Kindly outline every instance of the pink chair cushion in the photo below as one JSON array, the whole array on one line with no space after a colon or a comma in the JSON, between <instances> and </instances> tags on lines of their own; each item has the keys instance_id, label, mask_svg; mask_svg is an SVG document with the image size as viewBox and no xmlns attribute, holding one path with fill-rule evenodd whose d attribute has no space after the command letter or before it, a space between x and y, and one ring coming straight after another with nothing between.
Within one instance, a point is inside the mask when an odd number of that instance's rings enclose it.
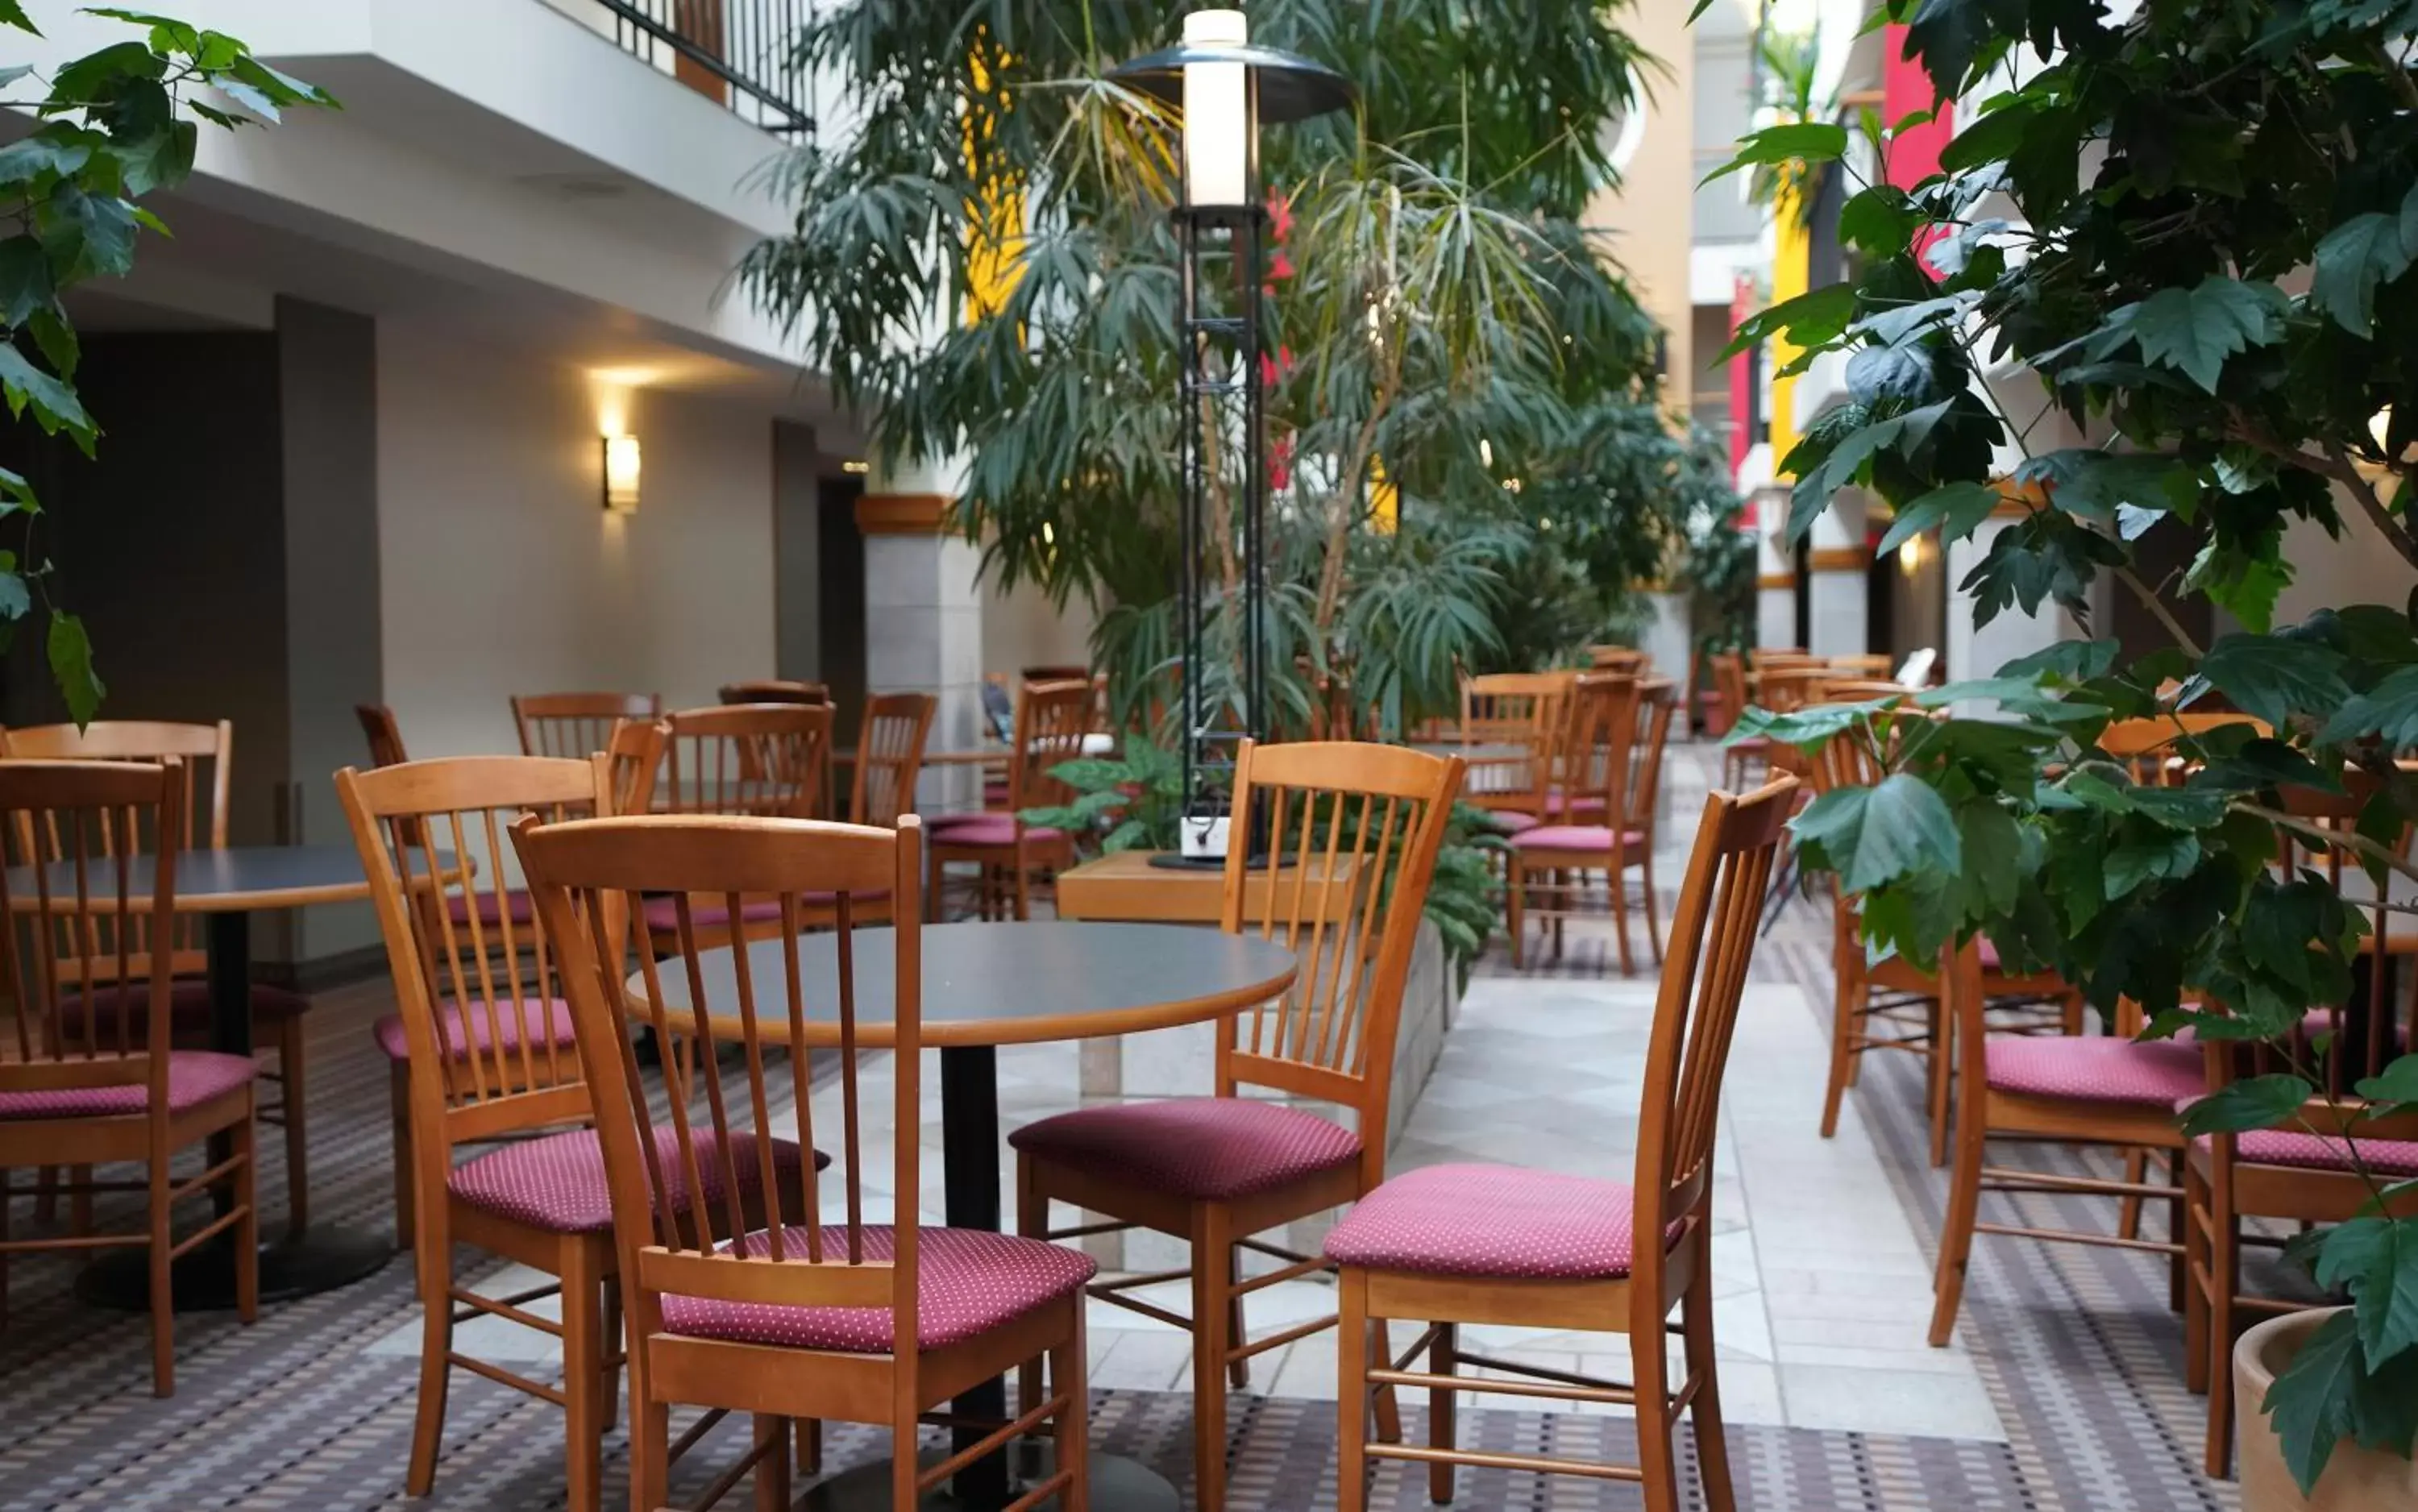
<instances>
[{"instance_id":1,"label":"pink chair cushion","mask_svg":"<svg viewBox=\"0 0 2418 1512\"><path fill-rule=\"evenodd\" d=\"M1012 846L1017 838L1017 822L1014 816L1005 814L968 815L935 828L932 839L954 846ZM1064 838L1063 832L1051 828L1027 825L1022 832L1028 845L1051 843Z\"/></svg>"},{"instance_id":2,"label":"pink chair cushion","mask_svg":"<svg viewBox=\"0 0 2418 1512\"><path fill-rule=\"evenodd\" d=\"M170 984L171 1033L177 1036L206 1033L213 1019L208 982L196 978L181 978ZM255 984L251 987L251 1010L255 1021L278 1022L300 1016L309 1010L310 999L289 989ZM114 1047L124 985L110 985L97 989L92 996L99 1010L98 1032L109 1038L108 1047ZM84 994L70 992L60 998L59 1023L69 1033L81 1032L84 1023ZM148 985L137 983L132 988L136 999L130 1011L129 1031L139 1034L147 1001Z\"/></svg>"},{"instance_id":3,"label":"pink chair cushion","mask_svg":"<svg viewBox=\"0 0 2418 1512\"><path fill-rule=\"evenodd\" d=\"M1600 816L1606 812L1608 805L1606 800L1600 795L1588 796L1583 795L1573 800L1566 794L1554 794L1547 800L1547 812L1549 816Z\"/></svg>"},{"instance_id":4,"label":"pink chair cushion","mask_svg":"<svg viewBox=\"0 0 2418 1512\"><path fill-rule=\"evenodd\" d=\"M1613 831L1606 825L1540 825L1522 832L1512 837L1511 844L1515 849L1597 854L1609 854L1614 845ZM1625 831L1620 840L1625 848L1642 849L1646 838L1642 831Z\"/></svg>"},{"instance_id":5,"label":"pink chair cushion","mask_svg":"<svg viewBox=\"0 0 2418 1512\"><path fill-rule=\"evenodd\" d=\"M494 1046L497 1029L500 1029L505 1047L517 1049L526 1038L534 1048L549 1043L567 1048L575 1047L575 1033L569 1006L564 1000L522 1000L517 1016L509 1000L497 1001L492 1023L485 1003L473 1003L467 1016L467 1039L463 1038L465 1016L450 999L441 1004L440 1031L447 1048L457 1058L465 1054L467 1046L484 1050ZM386 1015L376 1021L373 1033L390 1060L402 1062L408 1060L408 1043L401 1015Z\"/></svg>"},{"instance_id":6,"label":"pink chair cushion","mask_svg":"<svg viewBox=\"0 0 2418 1512\"><path fill-rule=\"evenodd\" d=\"M1356 1161L1362 1149L1358 1135L1323 1118L1261 1098L1212 1097L1133 1103L1079 1110L1029 1123L1008 1136L1011 1146L1036 1158L1191 1200L1226 1200L1272 1190Z\"/></svg>"},{"instance_id":7,"label":"pink chair cushion","mask_svg":"<svg viewBox=\"0 0 2418 1512\"><path fill-rule=\"evenodd\" d=\"M1454 1164L1419 1168L1389 1180L1359 1201L1325 1239L1324 1254L1332 1261L1367 1269L1456 1276L1557 1280L1609 1279L1629 1275L1633 1260L1632 1190L1617 1182L1506 1166Z\"/></svg>"},{"instance_id":8,"label":"pink chair cushion","mask_svg":"<svg viewBox=\"0 0 2418 1512\"><path fill-rule=\"evenodd\" d=\"M1095 1275L1097 1265L1080 1251L1031 1239L982 1230L927 1228L919 1230L917 1248L917 1347L929 1351L977 1337L1048 1303L1076 1294ZM896 1341L895 1314L887 1307L789 1306L667 1294L661 1299L664 1325L672 1334L763 1345L861 1353L891 1353ZM886 1225L860 1229L865 1259L887 1261L895 1253L895 1232ZM847 1255L848 1229L831 1225L821 1230L826 1257ZM801 1226L784 1229L784 1255L802 1259L806 1253L806 1229ZM747 1253L769 1253L770 1237L760 1230L744 1240Z\"/></svg>"},{"instance_id":9,"label":"pink chair cushion","mask_svg":"<svg viewBox=\"0 0 2418 1512\"><path fill-rule=\"evenodd\" d=\"M2120 1038L2032 1035L1990 1039L1984 1048L1988 1086L2012 1094L2079 1102L2167 1107L2206 1093L2203 1052L2196 1046L2165 1041L2135 1042Z\"/></svg>"},{"instance_id":10,"label":"pink chair cushion","mask_svg":"<svg viewBox=\"0 0 2418 1512\"><path fill-rule=\"evenodd\" d=\"M603 1152L594 1129L579 1129L497 1148L453 1168L447 1183L451 1193L471 1207L538 1229L559 1233L592 1233L609 1230L613 1219ZM683 1212L690 1206L685 1167L679 1157L676 1133L667 1126L651 1131L674 1203ZM696 1130L694 1145L707 1202L720 1202L726 1194L719 1142L710 1130ZM742 1197L760 1190L755 1135L732 1134L731 1151ZM802 1172L804 1159L799 1145L777 1139L773 1149L776 1174ZM817 1152L817 1168L828 1164L828 1158Z\"/></svg>"},{"instance_id":11,"label":"pink chair cushion","mask_svg":"<svg viewBox=\"0 0 2418 1512\"><path fill-rule=\"evenodd\" d=\"M2302 1130L2278 1128L2245 1131L2236 1137L2237 1158L2247 1163L2317 1170L2348 1172L2355 1168L2341 1140ZM2359 1160L2373 1173L2390 1179L2418 1178L2418 1141L2396 1141L2354 1138ZM2203 1135L2195 1141L2203 1152L2211 1149L2212 1140ZM2190 1100L2176 1105L2179 1116L2188 1108Z\"/></svg>"},{"instance_id":12,"label":"pink chair cushion","mask_svg":"<svg viewBox=\"0 0 2418 1512\"><path fill-rule=\"evenodd\" d=\"M1487 827L1496 833L1506 835L1515 835L1537 827L1542 822L1535 816L1516 811L1488 811L1485 821Z\"/></svg>"},{"instance_id":13,"label":"pink chair cushion","mask_svg":"<svg viewBox=\"0 0 2418 1512\"><path fill-rule=\"evenodd\" d=\"M519 889L507 890L500 901L492 891L481 890L474 894L479 922L483 925L497 925L508 913L512 923L516 925L531 924L534 917L533 900L527 891ZM452 922L458 924L468 922L474 899L456 893L448 898L448 912Z\"/></svg>"},{"instance_id":14,"label":"pink chair cushion","mask_svg":"<svg viewBox=\"0 0 2418 1512\"><path fill-rule=\"evenodd\" d=\"M147 1105L148 1088L140 1084L63 1090L0 1092L0 1121L41 1120L125 1116L144 1113ZM258 1071L253 1058L205 1051L176 1051L168 1057L168 1102L171 1112L181 1112L203 1105L252 1082Z\"/></svg>"},{"instance_id":15,"label":"pink chair cushion","mask_svg":"<svg viewBox=\"0 0 2418 1512\"><path fill-rule=\"evenodd\" d=\"M643 923L650 931L672 931L678 928L678 899L668 896L648 899L641 910ZM740 920L742 924L778 921L782 916L781 903L776 899L766 898L741 902ZM728 923L728 909L719 905L693 902L689 912L693 926L699 929L720 927Z\"/></svg>"}]
</instances>

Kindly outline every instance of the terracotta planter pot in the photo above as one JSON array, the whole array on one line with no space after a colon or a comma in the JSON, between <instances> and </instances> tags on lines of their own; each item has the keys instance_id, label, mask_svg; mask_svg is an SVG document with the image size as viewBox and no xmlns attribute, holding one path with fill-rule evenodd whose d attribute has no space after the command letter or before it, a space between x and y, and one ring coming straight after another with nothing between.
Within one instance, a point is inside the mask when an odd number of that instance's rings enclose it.
<instances>
[{"instance_id":1,"label":"terracotta planter pot","mask_svg":"<svg viewBox=\"0 0 2418 1512\"><path fill-rule=\"evenodd\" d=\"M2242 1512L2382 1512L2386 1509L2418 1507L2418 1464L2392 1454L2361 1448L2347 1440L2335 1449L2313 1494L2303 1495L2286 1464L2279 1441L2260 1405L2276 1375L2286 1368L2307 1337L2332 1315L2332 1311L2313 1310L2273 1318L2250 1328L2237 1343L2232 1359Z\"/></svg>"}]
</instances>

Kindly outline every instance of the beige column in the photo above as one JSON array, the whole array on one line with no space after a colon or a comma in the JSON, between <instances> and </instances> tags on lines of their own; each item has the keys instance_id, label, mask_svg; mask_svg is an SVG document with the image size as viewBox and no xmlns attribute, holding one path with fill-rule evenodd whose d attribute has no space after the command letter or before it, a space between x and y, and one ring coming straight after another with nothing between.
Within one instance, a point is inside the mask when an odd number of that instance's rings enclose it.
<instances>
[{"instance_id":1,"label":"beige column","mask_svg":"<svg viewBox=\"0 0 2418 1512\"><path fill-rule=\"evenodd\" d=\"M951 515L954 494L942 470L925 468L880 477L856 504L856 521L865 539L866 682L870 692L918 691L933 694L939 702L928 748L939 751L974 750L980 741L983 654L980 551L955 528ZM926 767L919 791L918 804L926 812L964 811L980 807L980 769L953 765Z\"/></svg>"},{"instance_id":2,"label":"beige column","mask_svg":"<svg viewBox=\"0 0 2418 1512\"><path fill-rule=\"evenodd\" d=\"M1864 499L1859 490L1841 489L1813 526L1807 557L1808 650L1827 657L1868 652L1868 600L1871 554L1864 542Z\"/></svg>"}]
</instances>

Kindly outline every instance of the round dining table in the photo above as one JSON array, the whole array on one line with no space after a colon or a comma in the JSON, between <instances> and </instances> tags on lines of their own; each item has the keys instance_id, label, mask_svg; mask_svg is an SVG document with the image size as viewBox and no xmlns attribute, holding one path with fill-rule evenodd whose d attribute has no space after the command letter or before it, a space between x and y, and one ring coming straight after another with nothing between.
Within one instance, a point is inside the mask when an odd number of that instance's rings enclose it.
<instances>
[{"instance_id":1,"label":"round dining table","mask_svg":"<svg viewBox=\"0 0 2418 1512\"><path fill-rule=\"evenodd\" d=\"M1273 998L1290 986L1297 970L1294 954L1277 942L1186 925L1034 921L929 924L923 927L921 1040L940 1054L945 1222L954 1229L1002 1229L1002 1165L996 1061L997 1046L1114 1036L1223 1018ZM890 928L857 930L852 948L858 1046L868 1049L895 1046L895 947ZM747 950L756 984L783 981L789 941L776 939L698 953L693 967L716 1037L739 1034L736 950ZM1139 1462L1095 1452L1090 1456L1092 1505L1125 1512L1171 1511L1181 1504L1172 1484ZM818 932L798 941L808 1046L836 1046L837 936ZM1009 1450L978 1460L956 1475L936 1505L988 1512L1016 1499ZM831 1509L888 1506L892 1485L886 1462L837 1475L809 1494L808 1505ZM1005 1419L1005 1382L992 1379L955 1400L955 1414L973 1424ZM688 962L667 959L656 970L666 1012L693 1015ZM765 1014L757 1021L767 1039L783 1043L789 1035L785 1014ZM956 1448L981 1441L985 1428L953 1428ZM644 1001L644 975L631 978L630 990Z\"/></svg>"},{"instance_id":2,"label":"round dining table","mask_svg":"<svg viewBox=\"0 0 2418 1512\"><path fill-rule=\"evenodd\" d=\"M250 925L253 913L365 899L371 893L358 849L349 844L228 848L180 851L174 862L175 911L204 919L210 1003L209 1049L249 1058L254 1050L251 1007ZM262 1245L259 1267L260 1299L270 1303L330 1291L364 1278L385 1266L394 1250L386 1235L323 1224ZM231 1231L175 1260L174 1303L178 1311L232 1308L236 1300ZM148 1309L146 1251L130 1246L99 1259L79 1277L78 1291L89 1302L136 1311ZM115 909L119 883L113 861L87 861L85 887L96 912ZM41 911L33 868L21 866L7 873L10 906L17 912ZM54 911L77 894L73 862L48 865L44 878ZM127 881L129 904L147 906L154 862L147 857ZM232 1140L216 1135L208 1147L213 1167L232 1157ZM451 866L453 858L440 853L435 862L440 870ZM229 1196L215 1190L212 1199L224 1210Z\"/></svg>"}]
</instances>

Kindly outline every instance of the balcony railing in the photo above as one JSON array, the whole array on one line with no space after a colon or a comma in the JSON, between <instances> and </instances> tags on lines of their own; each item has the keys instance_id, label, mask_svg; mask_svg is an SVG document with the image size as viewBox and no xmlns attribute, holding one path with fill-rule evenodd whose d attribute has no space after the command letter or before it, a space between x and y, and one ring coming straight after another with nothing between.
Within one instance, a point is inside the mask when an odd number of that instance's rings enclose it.
<instances>
[{"instance_id":1,"label":"balcony railing","mask_svg":"<svg viewBox=\"0 0 2418 1512\"><path fill-rule=\"evenodd\" d=\"M556 0L559 8L588 11L591 24L609 23L612 35L623 49L767 130L785 135L799 135L813 130L811 76L793 57L793 40L811 16L815 0Z\"/></svg>"}]
</instances>

